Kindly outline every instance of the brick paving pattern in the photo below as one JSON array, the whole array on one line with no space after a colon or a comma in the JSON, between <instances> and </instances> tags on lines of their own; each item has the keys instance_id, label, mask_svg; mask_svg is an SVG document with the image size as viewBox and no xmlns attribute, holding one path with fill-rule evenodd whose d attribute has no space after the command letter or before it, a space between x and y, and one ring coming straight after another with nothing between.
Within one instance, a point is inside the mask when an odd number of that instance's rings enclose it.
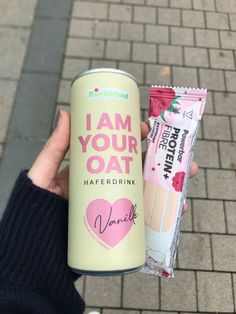
<instances>
[{"instance_id":1,"label":"brick paving pattern","mask_svg":"<svg viewBox=\"0 0 236 314\"><path fill-rule=\"evenodd\" d=\"M88 310L97 309L106 314L141 313L231 313L235 313L236 279L236 194L236 71L236 1L208 0L106 0L102 1L74 1L58 99L58 107L68 108L69 100L70 81L77 72L96 67L115 67L132 73L138 79L141 95L141 117L147 119L148 99L148 88L150 84L174 85L204 87L209 89L208 100L196 147L195 158L200 168L198 176L191 181L188 196L191 207L190 212L184 219L177 260L177 266L174 280L165 280L139 273L126 276L103 279L95 277L85 277L79 288L87 301Z\"/></svg>"},{"instance_id":2,"label":"brick paving pattern","mask_svg":"<svg viewBox=\"0 0 236 314\"><path fill-rule=\"evenodd\" d=\"M37 0L26 0L21 3L17 0L8 1L4 0L0 0L0 161L1 159L6 139L8 125L16 92L27 47L30 32L33 20L34 12Z\"/></svg>"},{"instance_id":3,"label":"brick paving pattern","mask_svg":"<svg viewBox=\"0 0 236 314\"><path fill-rule=\"evenodd\" d=\"M197 177L191 180L188 193L190 211L184 218L176 265L175 280L166 280L138 273L122 276L103 278L86 276L76 282L77 290L85 297L87 304L86 313L97 310L105 314L136 314L167 313L171 314L216 313L236 313L236 69L236 0L85 0L79 1L75 0L73 4L57 103L57 107L69 110L69 95L71 79L79 72L96 67L114 67L130 72L138 79L141 95L141 118L147 120L148 104L148 88L150 84L191 86L208 88L208 99L201 127L198 134L195 156L200 168ZM1 156L6 135L8 122L27 44L35 4L34 0L24 0L24 10L20 11L18 7L13 5L11 11L9 2L0 0L0 152ZM18 13L19 19L13 19ZM3 9L8 13L2 15Z\"/></svg>"}]
</instances>

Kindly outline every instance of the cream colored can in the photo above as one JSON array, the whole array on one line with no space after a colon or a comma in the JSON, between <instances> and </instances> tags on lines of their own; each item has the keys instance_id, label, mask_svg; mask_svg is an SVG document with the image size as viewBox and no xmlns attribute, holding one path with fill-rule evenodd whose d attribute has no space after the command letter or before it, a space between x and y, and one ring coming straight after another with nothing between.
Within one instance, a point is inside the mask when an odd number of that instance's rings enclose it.
<instances>
[{"instance_id":1,"label":"cream colored can","mask_svg":"<svg viewBox=\"0 0 236 314\"><path fill-rule=\"evenodd\" d=\"M99 275L120 274L137 270L145 263L142 172L140 130L139 91L135 79L129 74L120 70L102 68L83 72L73 80L71 91L71 130L70 153L70 178L68 250L68 265L77 273Z\"/></svg>"}]
</instances>

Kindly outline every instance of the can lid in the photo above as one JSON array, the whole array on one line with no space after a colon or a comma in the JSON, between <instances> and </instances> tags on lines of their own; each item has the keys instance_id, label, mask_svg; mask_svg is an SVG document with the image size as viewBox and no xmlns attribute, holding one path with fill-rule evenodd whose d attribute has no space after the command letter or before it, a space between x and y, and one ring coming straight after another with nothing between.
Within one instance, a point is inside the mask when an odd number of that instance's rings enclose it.
<instances>
[{"instance_id":1,"label":"can lid","mask_svg":"<svg viewBox=\"0 0 236 314\"><path fill-rule=\"evenodd\" d=\"M137 81L134 76L127 72L122 70L120 70L113 68L95 68L93 69L87 70L83 72L80 73L73 78L71 85L79 78L85 75L97 73L115 73L123 75L128 77L135 81L135 82L137 85Z\"/></svg>"}]
</instances>

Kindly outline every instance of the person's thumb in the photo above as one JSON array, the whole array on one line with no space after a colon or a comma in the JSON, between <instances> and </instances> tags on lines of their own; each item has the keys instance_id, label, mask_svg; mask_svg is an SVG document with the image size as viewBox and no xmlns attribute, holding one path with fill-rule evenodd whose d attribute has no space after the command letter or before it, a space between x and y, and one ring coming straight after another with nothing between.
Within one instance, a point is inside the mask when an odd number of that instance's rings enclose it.
<instances>
[{"instance_id":1,"label":"person's thumb","mask_svg":"<svg viewBox=\"0 0 236 314\"><path fill-rule=\"evenodd\" d=\"M55 128L52 134L44 146L42 150L36 159L28 173L28 177L32 180L33 183L41 187L46 189L50 188L53 183L53 181L57 174L61 163L69 147L70 133L70 116L68 112L60 110L57 114L55 122Z\"/></svg>"}]
</instances>

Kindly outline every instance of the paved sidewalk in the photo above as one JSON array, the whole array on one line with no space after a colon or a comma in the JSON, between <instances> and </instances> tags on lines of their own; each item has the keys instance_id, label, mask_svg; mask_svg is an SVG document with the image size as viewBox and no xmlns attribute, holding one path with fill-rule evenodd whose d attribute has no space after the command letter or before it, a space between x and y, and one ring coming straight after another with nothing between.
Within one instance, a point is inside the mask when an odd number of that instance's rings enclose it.
<instances>
[{"instance_id":1,"label":"paved sidewalk","mask_svg":"<svg viewBox=\"0 0 236 314\"><path fill-rule=\"evenodd\" d=\"M29 37L33 21L35 7L37 0L25 0L21 2L17 0L13 0L9 1L5 0L0 0L0 160L1 158L6 138L6 134L9 121L17 88L20 77L26 51Z\"/></svg>"},{"instance_id":2,"label":"paved sidewalk","mask_svg":"<svg viewBox=\"0 0 236 314\"><path fill-rule=\"evenodd\" d=\"M177 262L176 278L172 280L163 280L142 274L134 274L123 277L111 277L107 278L87 277L78 282L79 288L86 300L88 307L102 309L104 314L137 313L141 312L148 314L161 310L169 313L220 312L235 313L236 277L236 224L236 181L235 177L236 161L236 74L235 70L236 48L236 1L190 0L115 0L111 1L74 1L58 99L58 105L68 106L69 102L70 81L76 73L94 67L116 67L132 73L140 83L141 97L142 117L147 118L148 98L148 85L156 84L204 87L209 89L208 99L201 129L199 133L195 156L200 168L198 177L191 182L188 195L192 211L185 217Z\"/></svg>"},{"instance_id":3,"label":"paved sidewalk","mask_svg":"<svg viewBox=\"0 0 236 314\"><path fill-rule=\"evenodd\" d=\"M125 276L109 277L84 277L75 283L85 299L89 310L96 309L105 314L136 314L167 313L171 314L208 313L236 313L236 0L113 0L89 1L73 1L73 4L66 46L56 107L69 109L69 97L70 81L78 72L95 67L116 67L132 73L139 82L141 94L141 117L147 119L148 97L148 87L152 84L191 86L208 88L209 92L204 116L196 147L195 158L200 167L198 176L191 181L188 196L191 207L190 213L185 216L182 231L174 280L164 280L138 273ZM11 108L20 72L20 65L17 73L0 80L0 114L5 101ZM12 29L28 36L29 29L15 27L11 28L0 26L0 32L7 38L11 38ZM7 132L7 120L0 115L0 135ZM6 91L6 81L8 82L9 96L3 101L2 90ZM7 63L0 60L0 76ZM9 73L16 68L9 64L4 72ZM32 2L25 0L31 8L31 13L34 9ZM0 44L0 57L5 54ZM0 138L0 143L4 143L5 136ZM21 50L23 56L27 44ZM5 20L0 17L0 24Z\"/></svg>"}]
</instances>

